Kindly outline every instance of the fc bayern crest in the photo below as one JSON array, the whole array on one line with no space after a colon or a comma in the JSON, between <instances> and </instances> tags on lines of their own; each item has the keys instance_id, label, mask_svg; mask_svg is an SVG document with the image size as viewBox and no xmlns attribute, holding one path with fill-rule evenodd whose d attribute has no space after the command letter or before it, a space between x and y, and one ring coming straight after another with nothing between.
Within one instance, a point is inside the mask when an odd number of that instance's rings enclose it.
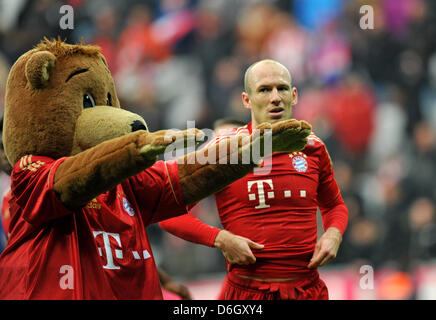
<instances>
[{"instance_id":1,"label":"fc bayern crest","mask_svg":"<svg viewBox=\"0 0 436 320\"><path fill-rule=\"evenodd\" d=\"M123 206L124 208L130 216L134 216L135 215L135 211L134 210L131 206L127 199L124 196L123 199Z\"/></svg>"},{"instance_id":2,"label":"fc bayern crest","mask_svg":"<svg viewBox=\"0 0 436 320\"><path fill-rule=\"evenodd\" d=\"M297 155L299 156L294 156L292 159L292 165L295 170L299 172L306 172L308 168L308 164L306 159L302 156L301 156Z\"/></svg>"}]
</instances>

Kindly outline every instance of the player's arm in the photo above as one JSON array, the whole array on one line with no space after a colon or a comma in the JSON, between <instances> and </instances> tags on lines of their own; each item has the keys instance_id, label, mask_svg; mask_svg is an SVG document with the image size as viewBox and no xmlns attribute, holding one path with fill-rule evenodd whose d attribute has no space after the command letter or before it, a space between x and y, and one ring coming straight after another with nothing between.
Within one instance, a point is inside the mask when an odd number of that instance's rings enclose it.
<instances>
[{"instance_id":1,"label":"player's arm","mask_svg":"<svg viewBox=\"0 0 436 320\"><path fill-rule=\"evenodd\" d=\"M247 238L235 235L228 231L207 225L190 213L159 222L159 226L166 231L178 237L191 242L220 249L228 262L232 264L245 264L254 263L256 259L251 250L251 248L258 249L262 249L263 245L254 242Z\"/></svg>"},{"instance_id":2,"label":"player's arm","mask_svg":"<svg viewBox=\"0 0 436 320\"><path fill-rule=\"evenodd\" d=\"M320 267L336 257L339 248L342 241L342 237L346 227L348 219L348 212L347 208L343 202L342 198L339 193L339 197L331 207L320 207L324 231L326 232L320 237L315 246L315 250L312 258L308 266L310 268L315 268Z\"/></svg>"},{"instance_id":3,"label":"player's arm","mask_svg":"<svg viewBox=\"0 0 436 320\"><path fill-rule=\"evenodd\" d=\"M159 222L159 226L164 230L180 238L190 242L199 244L211 247L213 247L216 238L221 229L214 227L202 222L191 213L188 213L183 215L161 221Z\"/></svg>"},{"instance_id":4,"label":"player's arm","mask_svg":"<svg viewBox=\"0 0 436 320\"><path fill-rule=\"evenodd\" d=\"M343 200L338 186L334 178L333 166L329 155L324 145L320 159L321 167L320 181L318 189L318 204L321 214L323 226L325 232L319 239L316 244L314 253L308 267L313 268L321 267L336 257L338 251L348 222L348 210Z\"/></svg>"}]
</instances>

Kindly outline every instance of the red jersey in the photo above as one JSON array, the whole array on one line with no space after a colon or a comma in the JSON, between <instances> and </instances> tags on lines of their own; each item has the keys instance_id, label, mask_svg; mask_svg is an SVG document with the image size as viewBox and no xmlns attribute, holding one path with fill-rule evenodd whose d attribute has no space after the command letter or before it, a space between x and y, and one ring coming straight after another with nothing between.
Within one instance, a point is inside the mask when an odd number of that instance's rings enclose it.
<instances>
[{"instance_id":1,"label":"red jersey","mask_svg":"<svg viewBox=\"0 0 436 320\"><path fill-rule=\"evenodd\" d=\"M348 212L334 178L333 166L325 146L319 138L312 133L305 148L301 152L283 153L275 153L264 159L261 167L215 194L216 203L222 225L227 230L237 235L243 236L264 245L263 249L252 251L256 258L256 263L249 265L228 265L230 272L264 278L307 276L318 272L307 268L317 240L317 212L318 206L322 215L324 229L335 226L343 235L348 221ZM176 224L179 230L175 234L183 238L191 232L189 225L199 224L195 217L189 214L167 220L159 224L166 229L172 223L173 231ZM234 130L232 134L252 134L251 122L248 125ZM204 229L203 241L205 245L212 234L216 236L217 231Z\"/></svg>"},{"instance_id":2,"label":"red jersey","mask_svg":"<svg viewBox=\"0 0 436 320\"><path fill-rule=\"evenodd\" d=\"M98 196L81 209L71 210L63 206L53 188L53 178L56 169L65 158L54 160L48 157L25 156L15 165L12 176L10 208L11 220L9 229L10 233L8 244L0 257L0 299L163 299L157 271L146 231L146 225L186 212L180 185L176 162L159 162L141 173L126 180L111 190Z\"/></svg>"}]
</instances>

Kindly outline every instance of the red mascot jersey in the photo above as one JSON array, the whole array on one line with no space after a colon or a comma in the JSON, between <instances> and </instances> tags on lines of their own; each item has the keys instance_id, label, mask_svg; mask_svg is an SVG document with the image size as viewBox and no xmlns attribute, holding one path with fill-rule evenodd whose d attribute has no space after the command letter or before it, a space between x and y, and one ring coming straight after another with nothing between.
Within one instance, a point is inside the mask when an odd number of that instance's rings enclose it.
<instances>
[{"instance_id":1,"label":"red mascot jersey","mask_svg":"<svg viewBox=\"0 0 436 320\"><path fill-rule=\"evenodd\" d=\"M56 169L65 158L56 161L48 157L32 156L25 156L15 165L12 175L10 209L11 219L9 228L10 234L7 246L0 257L0 299L163 299L154 259L146 232L147 225L187 211L183 201L176 162L160 161L141 173L124 181L113 189L98 196L81 209L71 210L63 206L53 188L53 178Z\"/></svg>"}]
</instances>

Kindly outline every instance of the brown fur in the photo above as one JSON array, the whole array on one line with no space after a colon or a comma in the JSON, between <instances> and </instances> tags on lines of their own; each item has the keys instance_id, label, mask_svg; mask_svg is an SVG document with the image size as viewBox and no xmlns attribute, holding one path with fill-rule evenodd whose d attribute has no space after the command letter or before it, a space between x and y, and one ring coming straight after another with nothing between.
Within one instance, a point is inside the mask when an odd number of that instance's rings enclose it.
<instances>
[{"instance_id":1,"label":"brown fur","mask_svg":"<svg viewBox=\"0 0 436 320\"><path fill-rule=\"evenodd\" d=\"M49 78L51 69L55 66L56 57L50 52L47 51L37 52L30 57L25 66L25 71L26 77L32 89L41 89L47 85Z\"/></svg>"},{"instance_id":2,"label":"brown fur","mask_svg":"<svg viewBox=\"0 0 436 320\"><path fill-rule=\"evenodd\" d=\"M66 56L70 56L78 54L86 55L91 56L99 56L100 51L100 47L92 45L84 45L83 43L74 45L63 42L60 38L51 40L44 38L39 44L35 46L35 51L48 51L52 53L57 57Z\"/></svg>"},{"instance_id":3,"label":"brown fur","mask_svg":"<svg viewBox=\"0 0 436 320\"><path fill-rule=\"evenodd\" d=\"M55 158L68 155L72 152L76 121L82 113L83 94L87 91L93 93L97 105L106 105L107 92L111 94L113 107L118 108L120 107L112 77L105 63L104 57L99 53L97 47L65 44L58 40L50 41L46 40L35 48L26 53L18 59L11 69L8 79L5 101L5 107L3 139L5 146L5 151L9 161L13 165L23 156L28 154L45 155ZM47 53L44 57L49 57L51 52L56 58L55 64L50 70L50 76L44 88L34 88L28 81L25 70L28 62L36 54ZM88 72L77 75L66 82L67 78L73 71L88 68ZM28 71L27 74L32 73L38 75L40 70Z\"/></svg>"}]
</instances>

